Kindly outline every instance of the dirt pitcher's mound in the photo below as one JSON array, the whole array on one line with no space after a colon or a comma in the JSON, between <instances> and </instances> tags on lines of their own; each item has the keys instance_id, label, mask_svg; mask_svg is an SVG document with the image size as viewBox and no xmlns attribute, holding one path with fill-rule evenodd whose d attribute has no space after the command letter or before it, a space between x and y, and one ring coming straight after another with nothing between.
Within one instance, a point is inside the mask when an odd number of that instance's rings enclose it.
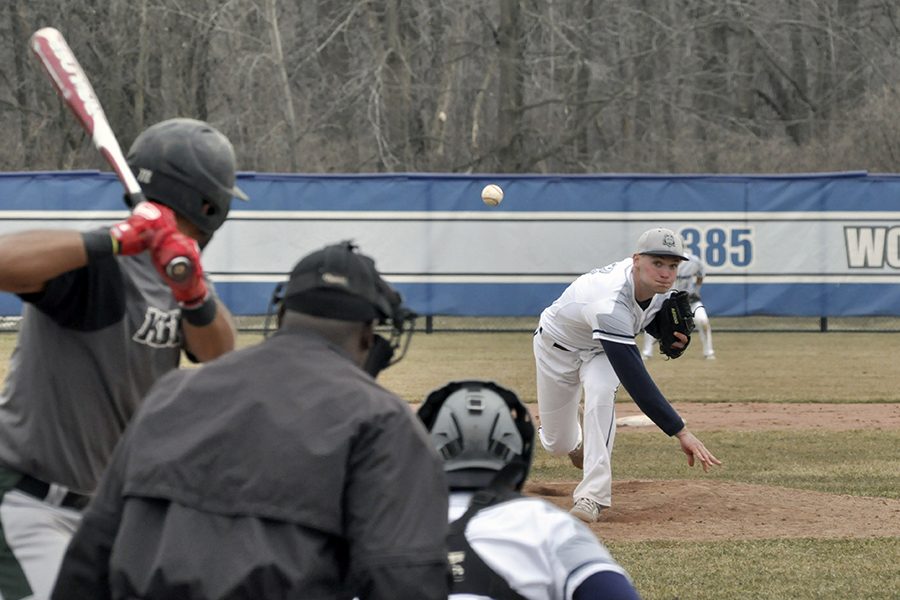
<instances>
[{"instance_id":1,"label":"dirt pitcher's mound","mask_svg":"<svg viewBox=\"0 0 900 600\"><path fill-rule=\"evenodd\" d=\"M631 480L613 482L614 506L603 513L601 522L590 527L603 541L761 539L770 538L850 538L900 536L900 500L849 496L751 484L686 480L664 481ZM528 482L525 487L526 494L540 496L566 510L570 509L575 482Z\"/></svg>"}]
</instances>

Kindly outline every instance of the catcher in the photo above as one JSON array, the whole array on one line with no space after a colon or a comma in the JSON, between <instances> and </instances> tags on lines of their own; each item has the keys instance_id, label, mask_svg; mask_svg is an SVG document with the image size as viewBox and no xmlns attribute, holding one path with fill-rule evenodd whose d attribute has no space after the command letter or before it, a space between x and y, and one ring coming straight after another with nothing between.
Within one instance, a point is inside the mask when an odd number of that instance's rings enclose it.
<instances>
[{"instance_id":1,"label":"catcher","mask_svg":"<svg viewBox=\"0 0 900 600\"><path fill-rule=\"evenodd\" d=\"M637 249L631 257L585 274L573 282L553 304L542 312L533 343L537 378L537 394L541 423L539 438L547 452L559 455L568 454L574 465L584 470L583 479L574 492L573 515L587 522L598 521L602 510L611 505L611 455L615 434L615 394L621 382L642 411L666 434L676 437L691 466L697 461L706 469L722 463L685 427L682 419L661 393L646 370L634 339L645 328L661 341L661 350L671 358L679 357L688 345L693 324L686 296L671 292L679 264L685 259L682 239L669 229L657 228L644 232L639 239ZM584 392L583 417L578 417L582 388Z\"/></svg>"}]
</instances>

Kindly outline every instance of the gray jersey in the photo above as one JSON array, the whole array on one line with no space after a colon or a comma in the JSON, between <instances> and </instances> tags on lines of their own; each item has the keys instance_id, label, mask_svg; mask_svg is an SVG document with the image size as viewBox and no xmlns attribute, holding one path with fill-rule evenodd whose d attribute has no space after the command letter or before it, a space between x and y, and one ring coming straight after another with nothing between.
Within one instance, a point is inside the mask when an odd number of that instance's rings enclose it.
<instances>
[{"instance_id":1,"label":"gray jersey","mask_svg":"<svg viewBox=\"0 0 900 600\"><path fill-rule=\"evenodd\" d=\"M675 282L673 288L678 290L685 291L689 294L694 295L699 295L698 283L698 279L705 277L705 268L700 258L695 254L690 254L687 260L681 262L678 268Z\"/></svg>"},{"instance_id":2,"label":"gray jersey","mask_svg":"<svg viewBox=\"0 0 900 600\"><path fill-rule=\"evenodd\" d=\"M22 296L25 304L17 345L11 357L8 376L0 396L0 464L45 481L61 484L81 493L92 492L116 444L144 394L159 377L178 366L182 341L180 311L169 289L156 272L148 253L135 256L103 259L49 281L41 293Z\"/></svg>"}]
</instances>

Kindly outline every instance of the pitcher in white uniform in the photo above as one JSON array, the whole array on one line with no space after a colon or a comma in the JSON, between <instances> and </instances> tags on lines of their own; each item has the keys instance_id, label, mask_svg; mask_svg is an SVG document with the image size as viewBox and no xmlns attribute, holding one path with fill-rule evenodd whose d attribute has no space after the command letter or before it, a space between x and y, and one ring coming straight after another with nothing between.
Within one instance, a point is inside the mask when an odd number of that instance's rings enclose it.
<instances>
[{"instance_id":1,"label":"pitcher in white uniform","mask_svg":"<svg viewBox=\"0 0 900 600\"><path fill-rule=\"evenodd\" d=\"M621 382L644 413L668 435L677 437L691 467L698 460L705 470L721 463L685 426L682 419L661 393L645 368L635 341L637 334L646 329L652 334L657 332L655 317L673 285L679 264L686 259L682 239L668 228L654 228L643 233L632 256L582 275L572 283L554 303L543 311L533 340L540 420L539 437L544 449L555 455L568 455L574 464L585 472L574 492L573 515L587 522L599 521L601 510L611 505L611 455L615 434L615 394ZM583 388L584 392L583 416L578 414ZM685 335L676 334L685 346L689 340Z\"/></svg>"}]
</instances>

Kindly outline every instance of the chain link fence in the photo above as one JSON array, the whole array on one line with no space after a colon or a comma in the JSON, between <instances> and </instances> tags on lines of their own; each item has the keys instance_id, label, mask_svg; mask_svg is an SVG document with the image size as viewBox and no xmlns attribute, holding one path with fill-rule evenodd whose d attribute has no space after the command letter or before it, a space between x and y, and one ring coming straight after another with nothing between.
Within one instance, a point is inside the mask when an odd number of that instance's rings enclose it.
<instances>
[{"instance_id":1,"label":"chain link fence","mask_svg":"<svg viewBox=\"0 0 900 600\"><path fill-rule=\"evenodd\" d=\"M762 316L740 317L720 317L710 316L714 332L872 332L895 333L900 332L900 317L772 317ZM429 333L434 332L530 332L535 329L538 319L536 314L534 317L472 317L426 316L419 317L416 324L417 331ZM265 316L245 316L237 318L238 328L243 331L263 331Z\"/></svg>"},{"instance_id":2,"label":"chain link fence","mask_svg":"<svg viewBox=\"0 0 900 600\"><path fill-rule=\"evenodd\" d=\"M900 333L900 317L772 317L762 316L740 317L712 317L711 321L714 332L845 332ZM538 317L473 317L423 316L418 319L416 325L417 331L426 333L439 332L530 332L535 329ZM239 331L247 333L262 333L266 327L266 315L235 316L236 324ZM0 333L18 333L19 316L0 316ZM269 328L274 329L276 325L273 316L269 321Z\"/></svg>"}]
</instances>

